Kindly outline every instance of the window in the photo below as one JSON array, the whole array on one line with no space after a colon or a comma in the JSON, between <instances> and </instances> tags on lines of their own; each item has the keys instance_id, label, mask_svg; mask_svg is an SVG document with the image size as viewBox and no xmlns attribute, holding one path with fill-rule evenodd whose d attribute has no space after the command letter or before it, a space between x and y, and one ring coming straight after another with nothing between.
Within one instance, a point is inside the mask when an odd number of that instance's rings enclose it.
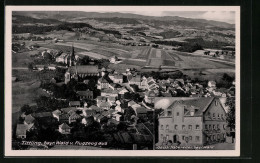
<instances>
[{"instance_id":1,"label":"window","mask_svg":"<svg viewBox=\"0 0 260 163\"><path fill-rule=\"evenodd\" d=\"M197 142L200 141L200 137L198 136L196 136L195 139Z\"/></svg>"},{"instance_id":2,"label":"window","mask_svg":"<svg viewBox=\"0 0 260 163\"><path fill-rule=\"evenodd\" d=\"M222 115L221 113L221 118L224 119L223 113Z\"/></svg>"},{"instance_id":3,"label":"window","mask_svg":"<svg viewBox=\"0 0 260 163\"><path fill-rule=\"evenodd\" d=\"M169 135L166 135L166 139L168 142L169 138Z\"/></svg>"},{"instance_id":4,"label":"window","mask_svg":"<svg viewBox=\"0 0 260 163\"><path fill-rule=\"evenodd\" d=\"M207 130L208 129L208 125L205 125L205 129Z\"/></svg>"},{"instance_id":5,"label":"window","mask_svg":"<svg viewBox=\"0 0 260 163\"><path fill-rule=\"evenodd\" d=\"M163 134L161 134L161 138L163 141Z\"/></svg>"},{"instance_id":6,"label":"window","mask_svg":"<svg viewBox=\"0 0 260 163\"><path fill-rule=\"evenodd\" d=\"M178 125L174 125L176 126L174 127L176 131L178 129Z\"/></svg>"},{"instance_id":7,"label":"window","mask_svg":"<svg viewBox=\"0 0 260 163\"><path fill-rule=\"evenodd\" d=\"M200 129L200 126L198 125L196 125L196 129Z\"/></svg>"},{"instance_id":8,"label":"window","mask_svg":"<svg viewBox=\"0 0 260 163\"><path fill-rule=\"evenodd\" d=\"M218 133L217 135L217 139L219 140L220 139L220 135Z\"/></svg>"},{"instance_id":9,"label":"window","mask_svg":"<svg viewBox=\"0 0 260 163\"><path fill-rule=\"evenodd\" d=\"M167 111L167 116L171 116L172 114L172 112L171 111Z\"/></svg>"},{"instance_id":10,"label":"window","mask_svg":"<svg viewBox=\"0 0 260 163\"><path fill-rule=\"evenodd\" d=\"M224 131L226 127L224 123L223 126Z\"/></svg>"},{"instance_id":11,"label":"window","mask_svg":"<svg viewBox=\"0 0 260 163\"><path fill-rule=\"evenodd\" d=\"M169 130L169 125L166 125L166 130Z\"/></svg>"},{"instance_id":12,"label":"window","mask_svg":"<svg viewBox=\"0 0 260 163\"><path fill-rule=\"evenodd\" d=\"M166 137L163 137L163 142L166 142Z\"/></svg>"},{"instance_id":13,"label":"window","mask_svg":"<svg viewBox=\"0 0 260 163\"><path fill-rule=\"evenodd\" d=\"M176 115L179 116L179 112L177 112Z\"/></svg>"},{"instance_id":14,"label":"window","mask_svg":"<svg viewBox=\"0 0 260 163\"><path fill-rule=\"evenodd\" d=\"M213 113L213 118L215 118L215 113Z\"/></svg>"},{"instance_id":15,"label":"window","mask_svg":"<svg viewBox=\"0 0 260 163\"><path fill-rule=\"evenodd\" d=\"M215 101L215 105L217 106L218 105L218 101Z\"/></svg>"},{"instance_id":16,"label":"window","mask_svg":"<svg viewBox=\"0 0 260 163\"><path fill-rule=\"evenodd\" d=\"M185 140L185 136L182 136L182 140Z\"/></svg>"},{"instance_id":17,"label":"window","mask_svg":"<svg viewBox=\"0 0 260 163\"><path fill-rule=\"evenodd\" d=\"M216 138L214 134L213 136L213 140L217 139Z\"/></svg>"},{"instance_id":18,"label":"window","mask_svg":"<svg viewBox=\"0 0 260 163\"><path fill-rule=\"evenodd\" d=\"M215 129L215 125L213 125L213 129Z\"/></svg>"},{"instance_id":19,"label":"window","mask_svg":"<svg viewBox=\"0 0 260 163\"><path fill-rule=\"evenodd\" d=\"M163 130L163 125L161 125L161 130Z\"/></svg>"},{"instance_id":20,"label":"window","mask_svg":"<svg viewBox=\"0 0 260 163\"><path fill-rule=\"evenodd\" d=\"M218 119L220 119L220 114L218 114Z\"/></svg>"},{"instance_id":21,"label":"window","mask_svg":"<svg viewBox=\"0 0 260 163\"><path fill-rule=\"evenodd\" d=\"M192 136L189 136L189 140L191 141L192 140Z\"/></svg>"},{"instance_id":22,"label":"window","mask_svg":"<svg viewBox=\"0 0 260 163\"><path fill-rule=\"evenodd\" d=\"M189 125L188 129L189 127L189 130L192 130L192 125Z\"/></svg>"},{"instance_id":23,"label":"window","mask_svg":"<svg viewBox=\"0 0 260 163\"><path fill-rule=\"evenodd\" d=\"M211 125L209 125L209 130L211 130Z\"/></svg>"},{"instance_id":24,"label":"window","mask_svg":"<svg viewBox=\"0 0 260 163\"><path fill-rule=\"evenodd\" d=\"M219 124L217 124L217 129L219 129Z\"/></svg>"},{"instance_id":25,"label":"window","mask_svg":"<svg viewBox=\"0 0 260 163\"><path fill-rule=\"evenodd\" d=\"M185 125L182 125L182 130L185 130Z\"/></svg>"}]
</instances>

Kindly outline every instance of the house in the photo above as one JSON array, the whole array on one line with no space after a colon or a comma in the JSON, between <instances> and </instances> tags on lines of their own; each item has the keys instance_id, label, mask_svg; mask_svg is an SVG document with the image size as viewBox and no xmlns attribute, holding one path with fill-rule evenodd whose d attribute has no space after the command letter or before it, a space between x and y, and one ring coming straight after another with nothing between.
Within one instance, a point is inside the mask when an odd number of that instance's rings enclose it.
<instances>
[{"instance_id":1,"label":"house","mask_svg":"<svg viewBox=\"0 0 260 163\"><path fill-rule=\"evenodd\" d=\"M159 93L159 92L155 90L150 90L152 91L146 91L145 94L145 99L144 97L145 102L150 104L153 103L154 103L155 96L156 97L158 97Z\"/></svg>"},{"instance_id":2,"label":"house","mask_svg":"<svg viewBox=\"0 0 260 163\"><path fill-rule=\"evenodd\" d=\"M216 82L214 81L208 81L208 87L213 88L211 87L215 88L216 86Z\"/></svg>"},{"instance_id":3,"label":"house","mask_svg":"<svg viewBox=\"0 0 260 163\"><path fill-rule=\"evenodd\" d=\"M87 117L94 116L96 114L96 110L85 109L82 111L84 116Z\"/></svg>"},{"instance_id":4,"label":"house","mask_svg":"<svg viewBox=\"0 0 260 163\"><path fill-rule=\"evenodd\" d=\"M127 80L129 85L133 85L131 84L136 85L139 87L140 87L141 83L141 75L135 75L129 74L131 75L127 75Z\"/></svg>"},{"instance_id":5,"label":"house","mask_svg":"<svg viewBox=\"0 0 260 163\"><path fill-rule=\"evenodd\" d=\"M118 85L115 83L110 83L109 86L109 88L115 90Z\"/></svg>"},{"instance_id":6,"label":"house","mask_svg":"<svg viewBox=\"0 0 260 163\"><path fill-rule=\"evenodd\" d=\"M116 63L114 62L118 61L118 57L116 56L114 56L109 59L110 63Z\"/></svg>"},{"instance_id":7,"label":"house","mask_svg":"<svg viewBox=\"0 0 260 163\"><path fill-rule=\"evenodd\" d=\"M54 120L52 112L41 112L37 113L33 113L32 115L34 118L43 120L44 118L44 120L50 122L48 123L54 122L55 118Z\"/></svg>"},{"instance_id":8,"label":"house","mask_svg":"<svg viewBox=\"0 0 260 163\"><path fill-rule=\"evenodd\" d=\"M107 88L108 89L105 89L101 90L101 96L103 96L110 97L108 96L118 97L118 90L115 90Z\"/></svg>"},{"instance_id":9,"label":"house","mask_svg":"<svg viewBox=\"0 0 260 163\"><path fill-rule=\"evenodd\" d=\"M64 113L74 112L79 109L75 107L68 107L66 108L61 108L61 111Z\"/></svg>"},{"instance_id":10,"label":"house","mask_svg":"<svg viewBox=\"0 0 260 163\"><path fill-rule=\"evenodd\" d=\"M115 83L123 83L123 75L121 74L115 74L112 81Z\"/></svg>"},{"instance_id":11,"label":"house","mask_svg":"<svg viewBox=\"0 0 260 163\"><path fill-rule=\"evenodd\" d=\"M51 70L56 70L56 65L52 64L50 64L49 66L48 64L48 69Z\"/></svg>"},{"instance_id":12,"label":"house","mask_svg":"<svg viewBox=\"0 0 260 163\"><path fill-rule=\"evenodd\" d=\"M174 143L180 143L180 145L205 145L214 143L218 143L224 141L226 136L226 124L227 126L226 117L226 112L221 103L219 98L214 98L211 97L207 98L184 98L180 99L176 98L170 100L171 102L168 107L165 107L163 114L160 115L158 119L159 123L158 135L159 139L159 143L165 143L171 141Z\"/></svg>"},{"instance_id":13,"label":"house","mask_svg":"<svg viewBox=\"0 0 260 163\"><path fill-rule=\"evenodd\" d=\"M83 124L86 126L88 126L92 124L93 124L94 120L93 116L89 116L91 117L84 117L81 122Z\"/></svg>"},{"instance_id":14,"label":"house","mask_svg":"<svg viewBox=\"0 0 260 163\"><path fill-rule=\"evenodd\" d=\"M18 138L25 139L26 137L27 130L28 132L33 126L33 124L28 125L26 124L17 124L16 131L16 138Z\"/></svg>"},{"instance_id":15,"label":"house","mask_svg":"<svg viewBox=\"0 0 260 163\"><path fill-rule=\"evenodd\" d=\"M65 123L61 123L63 124L59 125L59 129L58 129L61 134L70 134L71 130L71 129L72 128Z\"/></svg>"},{"instance_id":16,"label":"house","mask_svg":"<svg viewBox=\"0 0 260 163\"><path fill-rule=\"evenodd\" d=\"M81 116L74 112L75 113L72 113L69 117L69 124L70 124L77 121L77 120L81 119Z\"/></svg>"},{"instance_id":17,"label":"house","mask_svg":"<svg viewBox=\"0 0 260 163\"><path fill-rule=\"evenodd\" d=\"M110 109L110 105L111 106L109 102L100 102L102 103L97 103L97 106L103 109L107 109L106 110Z\"/></svg>"},{"instance_id":18,"label":"house","mask_svg":"<svg viewBox=\"0 0 260 163\"><path fill-rule=\"evenodd\" d=\"M103 96L97 96L96 101L98 102L96 103L106 102L107 101L107 97Z\"/></svg>"},{"instance_id":19,"label":"house","mask_svg":"<svg viewBox=\"0 0 260 163\"><path fill-rule=\"evenodd\" d=\"M75 92L77 93L77 96L79 96L80 100L89 99L87 100L92 100L93 98L93 91L87 90L85 91L79 91Z\"/></svg>"},{"instance_id":20,"label":"house","mask_svg":"<svg viewBox=\"0 0 260 163\"><path fill-rule=\"evenodd\" d=\"M66 113L64 113L60 115L58 121L64 123L68 123L69 121L69 119L70 115Z\"/></svg>"},{"instance_id":21,"label":"house","mask_svg":"<svg viewBox=\"0 0 260 163\"><path fill-rule=\"evenodd\" d=\"M45 68L45 65L35 65L35 69L37 69L39 71L45 70L46 66Z\"/></svg>"},{"instance_id":22,"label":"house","mask_svg":"<svg viewBox=\"0 0 260 163\"><path fill-rule=\"evenodd\" d=\"M185 83L184 84L184 79L176 79L175 81L179 83L183 86Z\"/></svg>"},{"instance_id":23,"label":"house","mask_svg":"<svg viewBox=\"0 0 260 163\"><path fill-rule=\"evenodd\" d=\"M122 109L120 105L117 105L115 108L116 111L119 112L124 113L124 110Z\"/></svg>"},{"instance_id":24,"label":"house","mask_svg":"<svg viewBox=\"0 0 260 163\"><path fill-rule=\"evenodd\" d=\"M52 112L53 117L57 119L59 122L59 116L63 113L58 109Z\"/></svg>"},{"instance_id":25,"label":"house","mask_svg":"<svg viewBox=\"0 0 260 163\"><path fill-rule=\"evenodd\" d=\"M30 114L26 116L24 120L24 124L27 125L34 124L35 120L35 118Z\"/></svg>"},{"instance_id":26,"label":"house","mask_svg":"<svg viewBox=\"0 0 260 163\"><path fill-rule=\"evenodd\" d=\"M109 88L109 82L104 78L102 77L98 79L98 87L96 88L101 89Z\"/></svg>"},{"instance_id":27,"label":"house","mask_svg":"<svg viewBox=\"0 0 260 163\"><path fill-rule=\"evenodd\" d=\"M93 110L95 110L97 112L102 112L103 110L103 109L95 105L90 106L88 109Z\"/></svg>"},{"instance_id":28,"label":"house","mask_svg":"<svg viewBox=\"0 0 260 163\"><path fill-rule=\"evenodd\" d=\"M12 82L16 82L17 81L17 77L12 77Z\"/></svg>"},{"instance_id":29,"label":"house","mask_svg":"<svg viewBox=\"0 0 260 163\"><path fill-rule=\"evenodd\" d=\"M80 101L69 101L69 106L72 107L80 107Z\"/></svg>"},{"instance_id":30,"label":"house","mask_svg":"<svg viewBox=\"0 0 260 163\"><path fill-rule=\"evenodd\" d=\"M114 119L119 122L122 121L123 121L123 116L119 114L115 114L113 117L113 119Z\"/></svg>"},{"instance_id":31,"label":"house","mask_svg":"<svg viewBox=\"0 0 260 163\"><path fill-rule=\"evenodd\" d=\"M110 96L112 97L109 97L108 96L107 101L110 105L110 106L115 105L116 97Z\"/></svg>"}]
</instances>

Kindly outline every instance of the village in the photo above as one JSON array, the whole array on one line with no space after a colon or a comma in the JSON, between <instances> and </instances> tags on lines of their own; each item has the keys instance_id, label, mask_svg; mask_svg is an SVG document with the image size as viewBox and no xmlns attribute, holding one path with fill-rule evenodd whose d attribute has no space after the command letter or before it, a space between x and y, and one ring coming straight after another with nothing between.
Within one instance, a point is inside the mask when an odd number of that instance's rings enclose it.
<instances>
[{"instance_id":1,"label":"village","mask_svg":"<svg viewBox=\"0 0 260 163\"><path fill-rule=\"evenodd\" d=\"M159 99L184 98L185 109L176 113L178 116L191 117L195 115L204 116L214 116L207 127L215 129L219 128L219 124L215 126L214 121L221 122L222 127L221 134L203 139L202 138L203 121L194 128L201 131L195 138L198 145L203 145L214 142L224 142L226 137L226 111L219 113L225 104L220 104L220 109L208 112L209 103L221 103L220 98L234 98L235 94L235 79L225 74L223 76L223 83L219 84L215 81L199 81L193 80L186 76L178 75L179 71L167 73L167 72L160 73L141 72L125 64L121 64L119 59L115 56L107 60L97 60L78 56L75 52L73 44L70 52L64 52L57 50L45 50L33 57L40 60L38 64L34 65L32 64L28 65L28 69L33 72L48 71L53 72L60 70L63 74L63 78L55 76L50 80L45 80L41 82L41 88L47 95L39 98L34 106L24 105L21 109L22 113L20 117L14 133L15 140L20 140L53 141L60 140L73 142L77 141L100 142L108 142L104 145L100 145L99 148L113 149L155 149L154 143L163 142L159 145L167 145L175 143L177 145L184 144L188 145L197 144L189 142L191 133L185 129L192 130L192 126L188 124L182 125L183 121L175 124L170 124L171 122L164 121L165 118L175 116L169 109L173 104L164 108L156 103ZM181 142L181 136L169 135L166 131L162 131L165 126L167 131L170 131L169 126L177 129L178 124L186 131ZM58 145L46 146L45 144L44 149L54 148ZM18 148L36 148L33 146L21 146ZM30 50L38 47L29 46ZM17 80L14 76L13 83ZM188 120L189 124L193 120Z\"/></svg>"}]
</instances>

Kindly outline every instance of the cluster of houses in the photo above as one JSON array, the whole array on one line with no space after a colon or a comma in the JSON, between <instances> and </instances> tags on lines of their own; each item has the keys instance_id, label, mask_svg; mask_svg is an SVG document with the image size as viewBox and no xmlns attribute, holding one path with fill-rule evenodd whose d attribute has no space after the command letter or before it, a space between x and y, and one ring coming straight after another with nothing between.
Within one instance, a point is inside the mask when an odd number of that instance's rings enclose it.
<instances>
[{"instance_id":1,"label":"cluster of houses","mask_svg":"<svg viewBox=\"0 0 260 163\"><path fill-rule=\"evenodd\" d=\"M76 65L77 58L74 53L74 49L72 49L72 54L67 54L63 53L56 58L56 62L61 62L69 65L65 77L65 84L68 84L72 78L79 82L88 83L86 78L97 77L96 87L100 90L100 95L94 98L94 92L89 90L79 91L75 92L79 96L79 101L69 101L69 107L55 110L52 112L34 113L27 115L21 115L24 120L22 124L17 124L16 133L17 138L26 138L26 133L35 127L34 123L37 119L46 118L51 119L50 123L56 120L60 125L55 129L62 134L70 134L73 127L72 123L80 123L86 126L90 125L95 121L101 124L112 125L117 125L121 122L129 121L126 117L126 113L129 108L134 111L130 118L132 127L138 125L138 119L147 119L148 113L154 111L154 107L155 99L159 97L168 98L172 98L179 99L175 96L185 95L192 99L184 100L177 100L167 107L159 118L159 141L163 143L169 142L170 139L172 143L195 144L206 144L215 141L222 141L225 137L225 129L226 123L225 118L225 114L221 105L217 105L219 102L217 97L221 97L234 96L234 89L229 89L225 90L216 88L216 81L209 81L207 87L203 87L201 84L182 79L175 79L157 80L152 77L146 77L134 69L127 69L123 72L104 68L100 69L95 65ZM137 100L126 95L129 94L139 95ZM88 107L87 100L93 100L96 102ZM45 50L42 54L43 56L52 53ZM207 131L210 129L217 129L217 132Z\"/></svg>"}]
</instances>

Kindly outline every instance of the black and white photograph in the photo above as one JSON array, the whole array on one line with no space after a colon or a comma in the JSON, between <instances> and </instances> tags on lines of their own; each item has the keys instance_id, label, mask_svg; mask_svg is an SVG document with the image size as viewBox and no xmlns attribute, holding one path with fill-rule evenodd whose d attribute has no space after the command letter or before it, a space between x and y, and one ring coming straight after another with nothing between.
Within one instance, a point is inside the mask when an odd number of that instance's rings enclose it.
<instances>
[{"instance_id":1,"label":"black and white photograph","mask_svg":"<svg viewBox=\"0 0 260 163\"><path fill-rule=\"evenodd\" d=\"M240 8L236 6L6 6L5 59L5 151L7 156L240 156L240 16Z\"/></svg>"}]
</instances>

